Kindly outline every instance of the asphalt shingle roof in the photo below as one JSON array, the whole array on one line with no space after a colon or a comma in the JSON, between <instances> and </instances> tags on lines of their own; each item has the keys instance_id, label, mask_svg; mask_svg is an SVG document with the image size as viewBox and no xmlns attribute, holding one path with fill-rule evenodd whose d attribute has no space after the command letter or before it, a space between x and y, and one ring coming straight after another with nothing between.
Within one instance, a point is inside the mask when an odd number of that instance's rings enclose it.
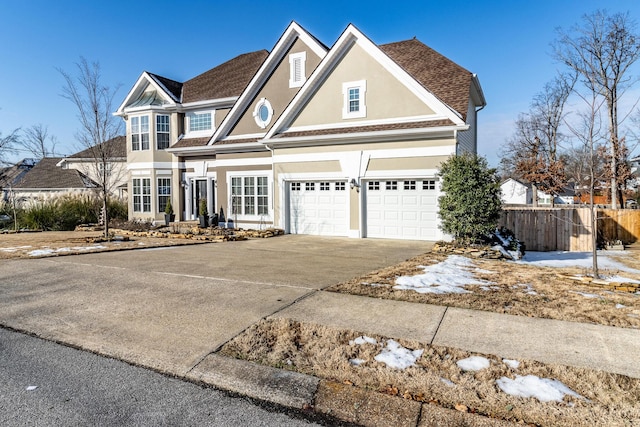
<instances>
[{"instance_id":1,"label":"asphalt shingle roof","mask_svg":"<svg viewBox=\"0 0 640 427\"><path fill-rule=\"evenodd\" d=\"M158 83L165 87L178 103L181 99L182 93L183 83L178 82L159 75L148 72L148 73L152 78L156 79Z\"/></svg>"},{"instance_id":2,"label":"asphalt shingle roof","mask_svg":"<svg viewBox=\"0 0 640 427\"><path fill-rule=\"evenodd\" d=\"M240 55L214 68L187 81L183 85L183 97L182 102L185 103L239 96L253 77L268 55L267 50L262 50Z\"/></svg>"},{"instance_id":3,"label":"asphalt shingle roof","mask_svg":"<svg viewBox=\"0 0 640 427\"><path fill-rule=\"evenodd\" d=\"M446 104L460 114L462 118L466 120L472 77L472 73L457 64L416 39L412 39L378 46L381 50L437 97Z\"/></svg>"},{"instance_id":4,"label":"asphalt shingle roof","mask_svg":"<svg viewBox=\"0 0 640 427\"><path fill-rule=\"evenodd\" d=\"M126 149L126 136L117 136L103 143L98 145L96 153L99 153L103 151L111 158L126 158L127 154ZM84 159L93 159L100 156L94 155L94 147L90 147L86 149L69 156L69 158Z\"/></svg>"},{"instance_id":5,"label":"asphalt shingle roof","mask_svg":"<svg viewBox=\"0 0 640 427\"><path fill-rule=\"evenodd\" d=\"M52 158L44 158L25 174L23 178L14 188L19 189L56 189L79 188L92 188L96 186L94 182L77 170L73 169L62 169L56 165L62 158L50 157Z\"/></svg>"}]
</instances>

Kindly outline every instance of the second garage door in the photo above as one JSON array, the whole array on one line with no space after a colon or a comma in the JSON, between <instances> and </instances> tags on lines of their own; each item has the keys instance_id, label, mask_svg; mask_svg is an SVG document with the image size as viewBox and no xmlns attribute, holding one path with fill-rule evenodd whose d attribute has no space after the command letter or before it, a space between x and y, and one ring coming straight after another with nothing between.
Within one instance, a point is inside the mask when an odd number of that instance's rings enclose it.
<instances>
[{"instance_id":1,"label":"second garage door","mask_svg":"<svg viewBox=\"0 0 640 427\"><path fill-rule=\"evenodd\" d=\"M305 234L335 236L348 236L348 193L346 181L311 181L309 182L289 182L289 232L293 234Z\"/></svg>"},{"instance_id":2,"label":"second garage door","mask_svg":"<svg viewBox=\"0 0 640 427\"><path fill-rule=\"evenodd\" d=\"M366 182L366 237L421 240L438 240L443 237L438 227L437 216L438 207L437 200L437 187L438 183L436 179L410 179L406 180L378 180Z\"/></svg>"}]
</instances>

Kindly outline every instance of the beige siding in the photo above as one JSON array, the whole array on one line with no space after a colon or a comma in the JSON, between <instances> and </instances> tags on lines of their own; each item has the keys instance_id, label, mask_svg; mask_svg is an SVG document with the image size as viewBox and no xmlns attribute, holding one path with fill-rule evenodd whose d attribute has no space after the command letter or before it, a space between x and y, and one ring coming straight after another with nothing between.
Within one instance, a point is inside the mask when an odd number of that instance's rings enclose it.
<instances>
[{"instance_id":1,"label":"beige siding","mask_svg":"<svg viewBox=\"0 0 640 427\"><path fill-rule=\"evenodd\" d=\"M477 150L476 135L476 115L475 106L470 101L467 116L467 124L469 125L469 129L458 133L458 143L457 154L467 153L476 154Z\"/></svg>"},{"instance_id":2,"label":"beige siding","mask_svg":"<svg viewBox=\"0 0 640 427\"><path fill-rule=\"evenodd\" d=\"M439 169L441 163L447 160L449 156L435 156L431 157L396 158L382 159L370 159L367 171L394 171L406 169L407 170L432 169Z\"/></svg>"},{"instance_id":3,"label":"beige siding","mask_svg":"<svg viewBox=\"0 0 640 427\"><path fill-rule=\"evenodd\" d=\"M320 61L320 59L305 43L298 39L283 58L276 68L266 84L259 92L248 108L243 114L230 134L231 136L266 132L291 101L300 88L299 87L289 88L290 67L289 62L289 54L293 53L306 52L306 63L305 70L307 78ZM258 101L265 97L270 103L274 111L273 116L269 125L266 129L260 128L256 123L253 116L253 112Z\"/></svg>"},{"instance_id":4,"label":"beige siding","mask_svg":"<svg viewBox=\"0 0 640 427\"><path fill-rule=\"evenodd\" d=\"M353 151L384 150L430 147L455 146L455 140L446 138L438 138L434 139L430 139L410 141L381 142L371 143L363 143L308 147L297 147L287 148L279 147L274 150L275 155L292 154L323 153L339 153Z\"/></svg>"},{"instance_id":5,"label":"beige siding","mask_svg":"<svg viewBox=\"0 0 640 427\"><path fill-rule=\"evenodd\" d=\"M430 115L435 113L420 100L374 59L364 51L360 46L354 45L311 99L294 121L291 127L338 123L349 121L355 121L385 119L422 115ZM366 90L365 101L367 114L366 118L346 120L342 118L343 99L343 83L366 80Z\"/></svg>"}]
</instances>

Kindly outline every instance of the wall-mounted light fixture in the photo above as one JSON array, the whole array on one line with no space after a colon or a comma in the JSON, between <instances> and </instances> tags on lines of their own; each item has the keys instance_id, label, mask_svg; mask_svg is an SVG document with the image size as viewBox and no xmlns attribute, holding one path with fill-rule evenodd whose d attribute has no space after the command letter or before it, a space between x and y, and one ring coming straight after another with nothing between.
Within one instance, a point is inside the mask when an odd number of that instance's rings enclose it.
<instances>
[{"instance_id":1,"label":"wall-mounted light fixture","mask_svg":"<svg viewBox=\"0 0 640 427\"><path fill-rule=\"evenodd\" d=\"M355 178L352 178L350 182L350 188L352 189L356 188L358 189L360 188L360 184L357 182Z\"/></svg>"}]
</instances>

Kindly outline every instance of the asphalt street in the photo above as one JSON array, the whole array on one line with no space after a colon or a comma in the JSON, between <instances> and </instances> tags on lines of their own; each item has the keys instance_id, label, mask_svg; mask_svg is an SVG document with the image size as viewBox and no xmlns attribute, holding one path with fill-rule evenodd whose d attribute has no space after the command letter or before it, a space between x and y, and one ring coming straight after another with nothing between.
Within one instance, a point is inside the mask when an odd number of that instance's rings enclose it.
<instances>
[{"instance_id":1,"label":"asphalt street","mask_svg":"<svg viewBox=\"0 0 640 427\"><path fill-rule=\"evenodd\" d=\"M0 425L5 427L35 425L40 426L246 426L306 426L315 425L306 420L293 418L287 414L269 411L244 398L230 396L220 391L175 379L112 359L106 358L12 331L0 329Z\"/></svg>"}]
</instances>

